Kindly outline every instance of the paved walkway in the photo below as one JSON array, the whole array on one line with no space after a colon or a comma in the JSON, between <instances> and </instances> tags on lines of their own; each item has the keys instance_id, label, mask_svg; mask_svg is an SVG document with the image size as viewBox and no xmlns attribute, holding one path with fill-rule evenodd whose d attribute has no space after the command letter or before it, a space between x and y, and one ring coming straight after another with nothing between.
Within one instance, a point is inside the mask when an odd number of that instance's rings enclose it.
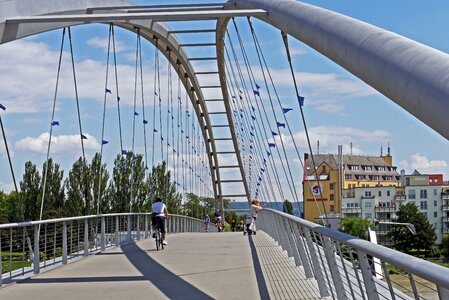
<instances>
[{"instance_id":1,"label":"paved walkway","mask_svg":"<svg viewBox=\"0 0 449 300\"><path fill-rule=\"evenodd\" d=\"M169 244L164 251L155 251L154 241L151 239L113 249L47 272L13 285L0 289L0 300L41 299L122 299L277 299L318 299L316 285L313 280L306 280L300 269L295 267L292 261L272 241L268 236L261 232L257 235L249 238L239 233L204 233L200 234L190 233L169 235Z\"/></svg>"}]
</instances>

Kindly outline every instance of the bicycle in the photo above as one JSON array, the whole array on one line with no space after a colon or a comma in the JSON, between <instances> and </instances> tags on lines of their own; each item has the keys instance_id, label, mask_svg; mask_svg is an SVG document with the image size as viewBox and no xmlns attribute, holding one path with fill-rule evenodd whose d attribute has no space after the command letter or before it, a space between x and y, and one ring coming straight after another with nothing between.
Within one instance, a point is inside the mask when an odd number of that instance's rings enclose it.
<instances>
[{"instance_id":1,"label":"bicycle","mask_svg":"<svg viewBox=\"0 0 449 300\"><path fill-rule=\"evenodd\" d=\"M162 236L162 233L160 228L160 224L158 221L155 227L155 231L154 233L156 245L156 250L159 251L160 247L163 251L164 247Z\"/></svg>"}]
</instances>

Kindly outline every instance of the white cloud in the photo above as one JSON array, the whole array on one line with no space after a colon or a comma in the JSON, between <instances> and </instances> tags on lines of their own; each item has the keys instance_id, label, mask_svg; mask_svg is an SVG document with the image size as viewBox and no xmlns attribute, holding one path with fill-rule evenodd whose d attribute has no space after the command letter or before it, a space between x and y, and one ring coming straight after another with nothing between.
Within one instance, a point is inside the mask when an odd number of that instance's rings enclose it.
<instances>
[{"instance_id":1,"label":"white cloud","mask_svg":"<svg viewBox=\"0 0 449 300\"><path fill-rule=\"evenodd\" d=\"M0 191L4 191L5 193L9 193L13 191L15 188L13 182L6 183L1 181L0 182Z\"/></svg>"},{"instance_id":2,"label":"white cloud","mask_svg":"<svg viewBox=\"0 0 449 300\"><path fill-rule=\"evenodd\" d=\"M78 152L81 150L80 135L61 135L59 136L52 136L51 151L52 154L57 154L71 152ZM42 154L46 154L48 145L49 136L49 132L44 132L36 138L32 137L27 137L20 140L16 142L16 148L20 150L32 152ZM84 140L84 144L85 150L91 150L95 151L101 148L96 138L88 134L85 134L88 139Z\"/></svg>"},{"instance_id":3,"label":"white cloud","mask_svg":"<svg viewBox=\"0 0 449 300\"><path fill-rule=\"evenodd\" d=\"M86 41L86 43L90 46L102 49L106 54L108 51L108 45L109 41L108 38L104 38L95 37ZM124 43L118 40L115 40L115 49L116 53L124 51L129 49ZM112 54L112 41L110 47Z\"/></svg>"},{"instance_id":4,"label":"white cloud","mask_svg":"<svg viewBox=\"0 0 449 300\"><path fill-rule=\"evenodd\" d=\"M415 169L422 174L444 174L444 178L448 178L449 172L449 163L444 160L432 160L425 156L418 153L412 154L409 160L404 160L399 162L400 167L406 170L406 173L410 174Z\"/></svg>"},{"instance_id":5,"label":"white cloud","mask_svg":"<svg viewBox=\"0 0 449 300\"><path fill-rule=\"evenodd\" d=\"M320 126L309 128L309 135L312 145L314 151L316 151L316 143L319 139L320 145L320 153L336 153L337 149L337 145L343 145L343 153L350 153L352 142L352 153L357 155L365 153L358 145L369 143L378 143L390 137L390 133L382 130L363 130L358 128L331 126ZM307 147L307 140L304 131L301 131L294 134L294 139L299 147ZM283 136L285 143L288 148L293 148L293 143L290 137L287 136Z\"/></svg>"}]
</instances>

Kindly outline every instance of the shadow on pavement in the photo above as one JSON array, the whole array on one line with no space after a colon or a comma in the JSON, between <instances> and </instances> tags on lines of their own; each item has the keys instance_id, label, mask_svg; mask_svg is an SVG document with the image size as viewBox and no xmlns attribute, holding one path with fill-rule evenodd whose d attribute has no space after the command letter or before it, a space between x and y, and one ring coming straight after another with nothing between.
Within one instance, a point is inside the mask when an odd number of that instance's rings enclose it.
<instances>
[{"instance_id":1,"label":"shadow on pavement","mask_svg":"<svg viewBox=\"0 0 449 300\"><path fill-rule=\"evenodd\" d=\"M170 299L213 299L213 298L162 266L152 258L143 250L133 243L122 246L123 254L143 276L120 276L98 277L83 277L39 278L30 278L26 280L18 282L18 284L59 283L107 282L140 281L149 281ZM151 299L151 294L147 296Z\"/></svg>"},{"instance_id":2,"label":"shadow on pavement","mask_svg":"<svg viewBox=\"0 0 449 300\"><path fill-rule=\"evenodd\" d=\"M251 250L252 258L258 286L259 290L259 294L261 299L270 299L267 286L265 281L260 263L257 253L256 247L254 243L253 238L250 234L248 237Z\"/></svg>"}]
</instances>

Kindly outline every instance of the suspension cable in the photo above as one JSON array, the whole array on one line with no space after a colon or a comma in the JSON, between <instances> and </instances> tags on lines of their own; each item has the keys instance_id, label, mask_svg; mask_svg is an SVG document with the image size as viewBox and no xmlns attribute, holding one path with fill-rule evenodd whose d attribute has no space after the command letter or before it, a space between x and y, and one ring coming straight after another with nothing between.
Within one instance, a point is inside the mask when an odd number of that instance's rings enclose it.
<instances>
[{"instance_id":1,"label":"suspension cable","mask_svg":"<svg viewBox=\"0 0 449 300\"><path fill-rule=\"evenodd\" d=\"M52 111L50 129L49 139L48 143L46 161L46 166L45 170L43 187L42 194L42 198L40 210L39 220L42 220L43 209L45 201L45 195L47 179L48 171L49 166L48 166L51 144L53 130L53 126L60 124L56 121L54 119L56 104L58 90L62 58L64 45L65 36L66 28L64 28L62 35L60 51L59 58L57 73L55 92L54 94ZM40 224L39 227L40 230Z\"/></svg>"},{"instance_id":2,"label":"suspension cable","mask_svg":"<svg viewBox=\"0 0 449 300\"><path fill-rule=\"evenodd\" d=\"M105 82L103 108L102 122L101 145L100 152L99 173L98 190L97 211L97 215L100 214L101 209L100 211L101 204L100 206L101 198L101 189L102 173L101 168L102 170L102 162L103 148L106 143L107 145L107 141L104 140L105 119L106 117L106 107L107 93L110 92L107 88L108 81L109 65L111 42L112 26L113 28L112 22L109 27L109 31L108 48L107 54L106 69Z\"/></svg>"},{"instance_id":3,"label":"suspension cable","mask_svg":"<svg viewBox=\"0 0 449 300\"><path fill-rule=\"evenodd\" d=\"M1 115L0 113L0 124L2 132L3 138L8 159L11 173L15 189L16 192L18 197L20 197L14 171L13 167L10 153L9 149L5 132ZM22 215L23 213L23 208L22 210ZM3 109L6 110L6 109L7 108Z\"/></svg>"},{"instance_id":4,"label":"suspension cable","mask_svg":"<svg viewBox=\"0 0 449 300\"><path fill-rule=\"evenodd\" d=\"M112 37L113 57L114 63L116 90L117 105L118 115L119 135L120 143L120 148L122 155L124 151L123 147L122 134L121 118L120 107L119 85L118 80L117 64L116 53L115 40L115 36L114 25L111 24Z\"/></svg>"},{"instance_id":5,"label":"suspension cable","mask_svg":"<svg viewBox=\"0 0 449 300\"><path fill-rule=\"evenodd\" d=\"M318 176L314 157L309 136L308 129L305 118L301 102L299 106L307 140L308 146L310 152L314 171L318 186L319 186L320 194L321 201L324 213L326 225L329 224L326 209L323 198L322 191L320 185L319 176ZM293 81L296 95L298 100L303 99L299 94L296 78L293 67L292 62L291 56L288 43L288 37L285 32L281 31L282 39L283 39L289 65L292 76Z\"/></svg>"}]
</instances>

